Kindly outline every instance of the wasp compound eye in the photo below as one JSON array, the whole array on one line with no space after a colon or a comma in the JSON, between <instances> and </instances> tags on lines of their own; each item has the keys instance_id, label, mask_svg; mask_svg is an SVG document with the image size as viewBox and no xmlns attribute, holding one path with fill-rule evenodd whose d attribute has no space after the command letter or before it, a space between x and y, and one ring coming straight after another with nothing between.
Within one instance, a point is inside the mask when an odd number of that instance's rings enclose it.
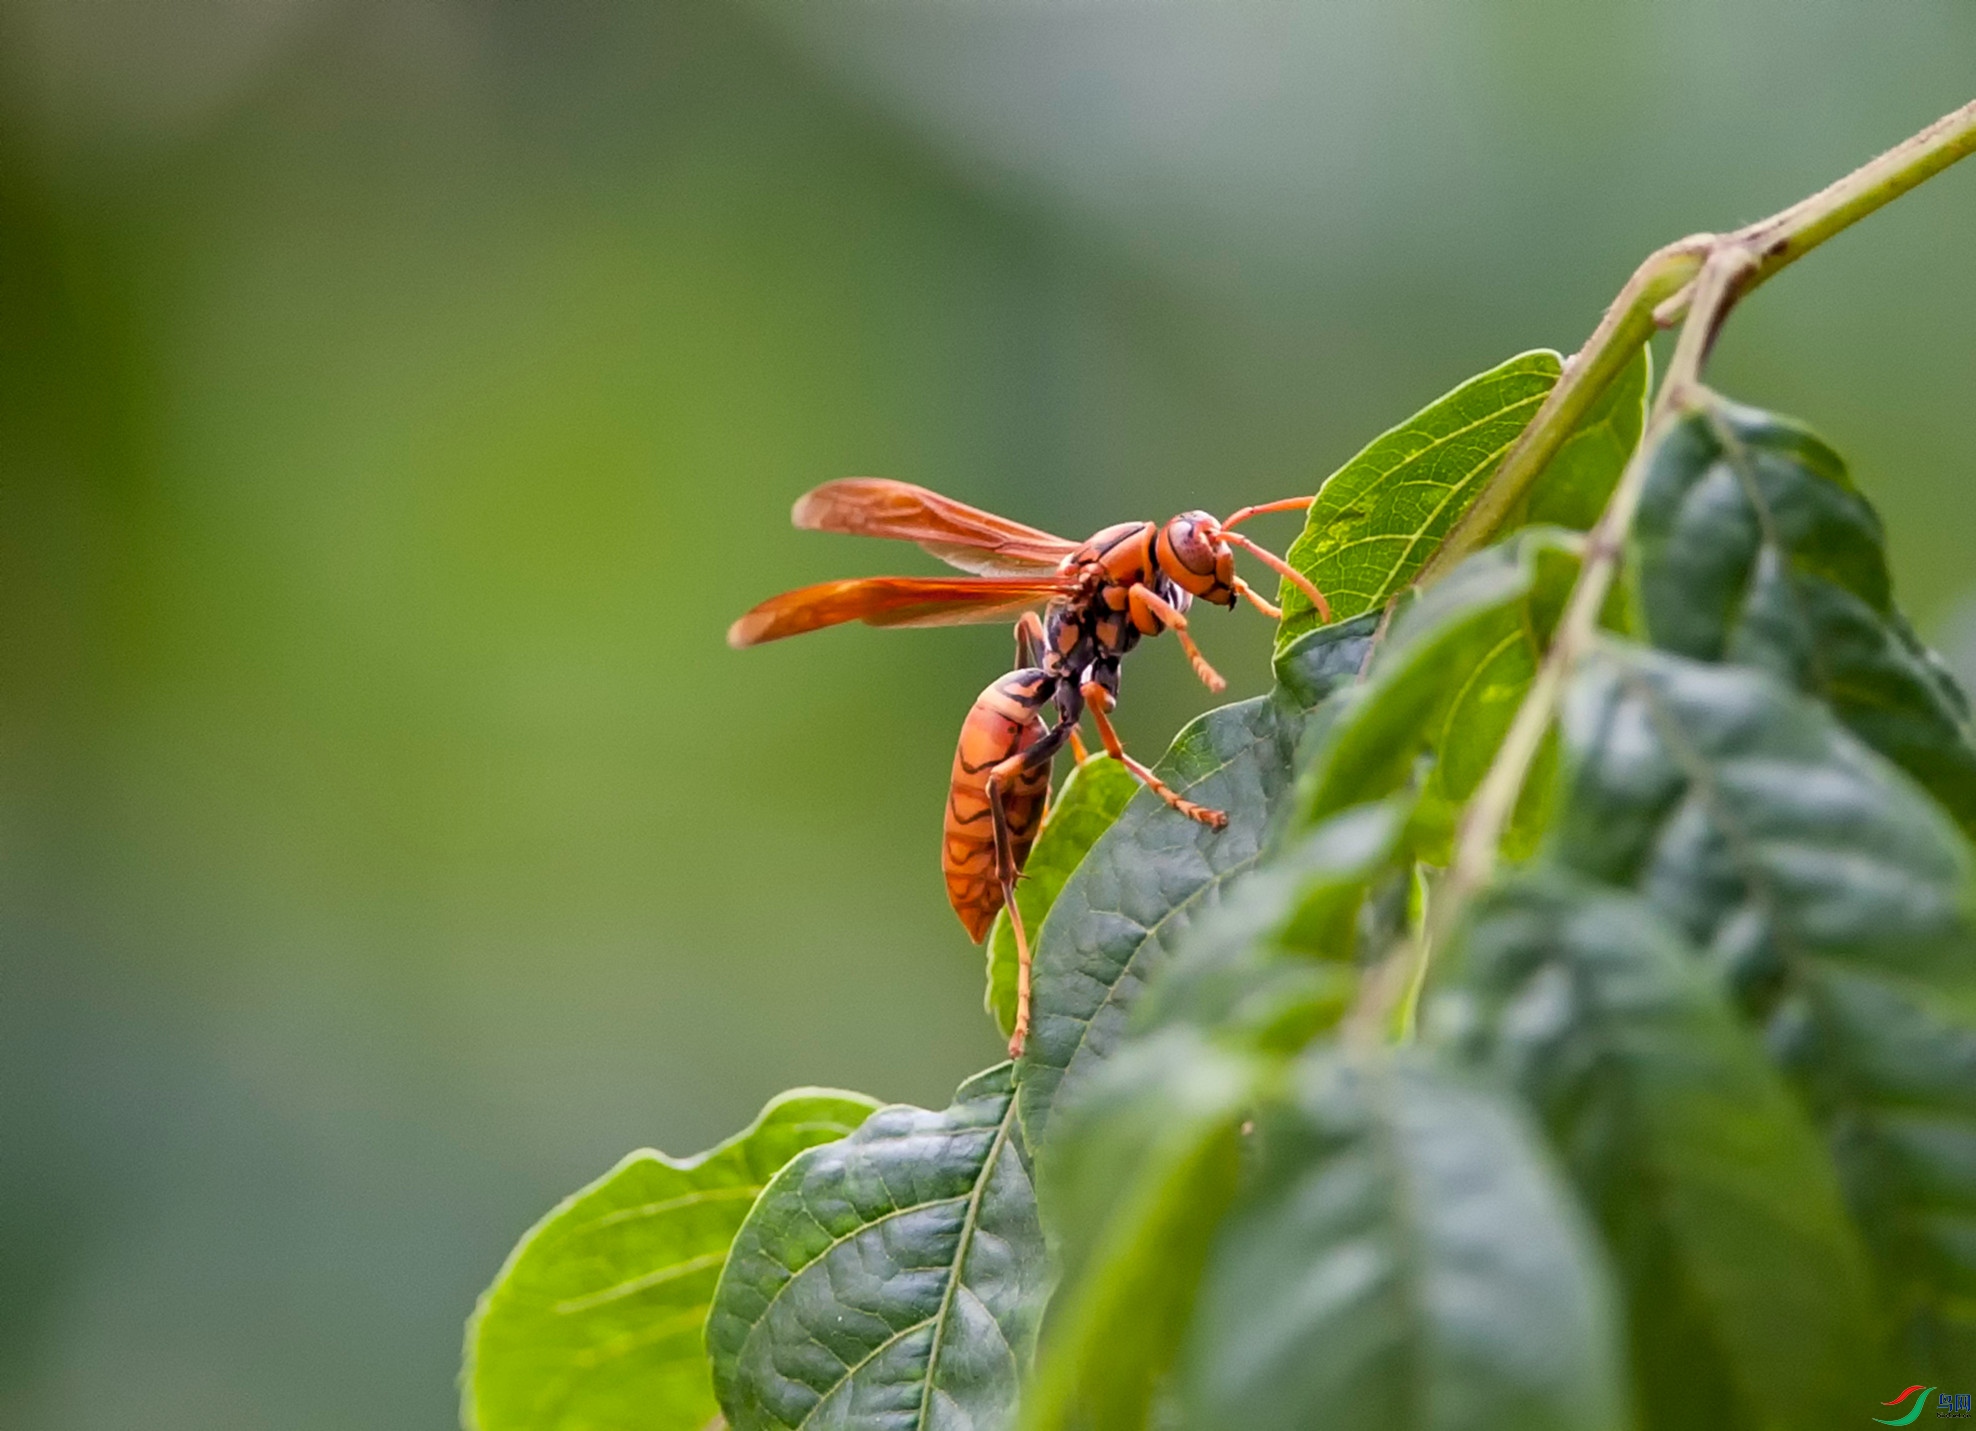
<instances>
[{"instance_id":1,"label":"wasp compound eye","mask_svg":"<svg viewBox=\"0 0 1976 1431\"><path fill-rule=\"evenodd\" d=\"M1161 529L1156 546L1156 557L1161 568L1176 584L1192 595L1220 604L1233 604L1234 596L1225 579L1225 568L1232 569L1215 520L1206 512L1192 511L1175 516Z\"/></svg>"},{"instance_id":2,"label":"wasp compound eye","mask_svg":"<svg viewBox=\"0 0 1976 1431\"><path fill-rule=\"evenodd\" d=\"M1159 536L1157 554L1161 566L1170 575L1183 581L1186 575L1211 577L1215 566L1215 554L1213 545L1204 532L1203 525L1213 520L1205 513L1191 512L1174 517L1163 527Z\"/></svg>"}]
</instances>

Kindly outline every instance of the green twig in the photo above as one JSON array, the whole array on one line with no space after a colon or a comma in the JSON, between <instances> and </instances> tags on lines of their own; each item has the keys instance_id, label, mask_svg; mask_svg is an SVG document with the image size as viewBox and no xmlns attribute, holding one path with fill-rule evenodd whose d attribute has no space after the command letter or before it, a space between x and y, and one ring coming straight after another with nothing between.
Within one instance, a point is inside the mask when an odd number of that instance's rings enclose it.
<instances>
[{"instance_id":1,"label":"green twig","mask_svg":"<svg viewBox=\"0 0 1976 1431\"><path fill-rule=\"evenodd\" d=\"M1467 901L1492 876L1501 838L1553 717L1572 666L1596 640L1599 615L1616 577L1654 447L1701 393L1701 368L1728 314L1743 296L1811 249L1976 149L1976 100L1825 189L1773 216L1726 235L1689 237L1654 254L1634 275L1468 516L1492 506L1468 534L1459 524L1428 572L1486 540L1499 516L1523 493L1581 414L1658 324L1686 319L1644 432L1584 549L1581 570L1539 671L1461 823L1453 864L1432 906L1424 948L1440 948L1460 920Z\"/></svg>"},{"instance_id":2,"label":"green twig","mask_svg":"<svg viewBox=\"0 0 1976 1431\"><path fill-rule=\"evenodd\" d=\"M1976 101L1972 101L1835 183L1779 213L1725 235L1693 234L1655 252L1635 271L1496 471L1421 573L1421 582L1433 581L1473 551L1485 545L1590 408L1657 329L1671 326L1686 313L1698 276L1710 256L1728 247L1743 250L1754 259L1731 296L1731 304L1815 247L1976 149ZM1718 327L1727 307L1714 317Z\"/></svg>"}]
</instances>

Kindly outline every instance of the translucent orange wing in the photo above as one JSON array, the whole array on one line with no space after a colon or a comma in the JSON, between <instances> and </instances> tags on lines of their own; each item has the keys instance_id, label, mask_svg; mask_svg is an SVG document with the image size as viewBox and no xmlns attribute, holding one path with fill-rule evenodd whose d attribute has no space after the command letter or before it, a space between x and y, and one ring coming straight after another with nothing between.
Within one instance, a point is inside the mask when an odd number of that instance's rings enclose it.
<instances>
[{"instance_id":1,"label":"translucent orange wing","mask_svg":"<svg viewBox=\"0 0 1976 1431\"><path fill-rule=\"evenodd\" d=\"M827 483L802 496L793 507L792 520L797 528L913 541L952 566L984 576L1013 576L1054 569L1078 544L989 513L915 485L881 478L852 478Z\"/></svg>"},{"instance_id":2,"label":"translucent orange wing","mask_svg":"<svg viewBox=\"0 0 1976 1431\"><path fill-rule=\"evenodd\" d=\"M995 621L1043 604L1075 584L1053 575L1021 578L861 578L828 582L784 593L754 608L733 624L728 633L729 646L742 648L854 620L875 626L944 626Z\"/></svg>"}]
</instances>

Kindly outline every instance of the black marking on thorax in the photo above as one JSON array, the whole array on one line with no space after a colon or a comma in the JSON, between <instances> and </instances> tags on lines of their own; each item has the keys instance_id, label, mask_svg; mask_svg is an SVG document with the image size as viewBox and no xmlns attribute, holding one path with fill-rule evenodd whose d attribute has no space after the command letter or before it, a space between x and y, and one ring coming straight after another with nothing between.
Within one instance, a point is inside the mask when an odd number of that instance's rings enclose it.
<instances>
[{"instance_id":1,"label":"black marking on thorax","mask_svg":"<svg viewBox=\"0 0 1976 1431\"><path fill-rule=\"evenodd\" d=\"M1052 602L1045 614L1044 669L1074 682L1082 679L1095 664L1108 663L1114 670L1119 659L1136 647L1143 634L1130 622L1123 594L1131 582L1112 579L1103 568L1103 559L1123 544L1142 540L1146 558L1143 569L1131 575L1169 603L1184 608L1188 598L1159 565L1156 553L1157 529L1144 522L1127 522L1104 529L1089 539L1070 564L1085 580L1080 590Z\"/></svg>"}]
</instances>

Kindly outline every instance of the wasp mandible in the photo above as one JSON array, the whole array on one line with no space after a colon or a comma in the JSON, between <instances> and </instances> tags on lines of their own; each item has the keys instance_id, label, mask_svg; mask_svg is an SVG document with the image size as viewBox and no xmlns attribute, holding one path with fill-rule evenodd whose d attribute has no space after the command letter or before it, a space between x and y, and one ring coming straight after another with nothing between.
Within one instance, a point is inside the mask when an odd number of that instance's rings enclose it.
<instances>
[{"instance_id":1,"label":"wasp mandible","mask_svg":"<svg viewBox=\"0 0 1976 1431\"><path fill-rule=\"evenodd\" d=\"M1143 520L1106 527L1081 544L1025 526L913 485L885 479L852 478L821 485L796 501L791 520L802 529L908 540L972 576L959 578L878 577L832 581L784 593L755 607L731 626L728 643L738 649L853 620L876 626L942 626L1015 619L1016 668L984 689L964 721L954 761L945 814L943 865L950 902L975 943L986 937L998 910L1007 905L1018 951L1018 1002L1010 1053L1020 1055L1029 1028L1030 950L1013 891L1045 811L1054 757L1067 742L1084 758L1076 727L1088 709L1106 752L1177 812L1219 831L1228 816L1184 798L1125 751L1108 716L1118 699L1120 663L1142 638L1173 630L1199 679L1216 693L1226 685L1192 640L1185 613L1195 598L1231 608L1242 598L1274 620L1282 612L1235 574L1234 548L1245 550L1304 591L1327 623L1329 603L1309 579L1232 528L1259 514L1306 509L1314 498L1300 497L1242 508L1224 520L1193 510L1159 524ZM1054 704L1055 722L1046 726L1041 713Z\"/></svg>"}]
</instances>

